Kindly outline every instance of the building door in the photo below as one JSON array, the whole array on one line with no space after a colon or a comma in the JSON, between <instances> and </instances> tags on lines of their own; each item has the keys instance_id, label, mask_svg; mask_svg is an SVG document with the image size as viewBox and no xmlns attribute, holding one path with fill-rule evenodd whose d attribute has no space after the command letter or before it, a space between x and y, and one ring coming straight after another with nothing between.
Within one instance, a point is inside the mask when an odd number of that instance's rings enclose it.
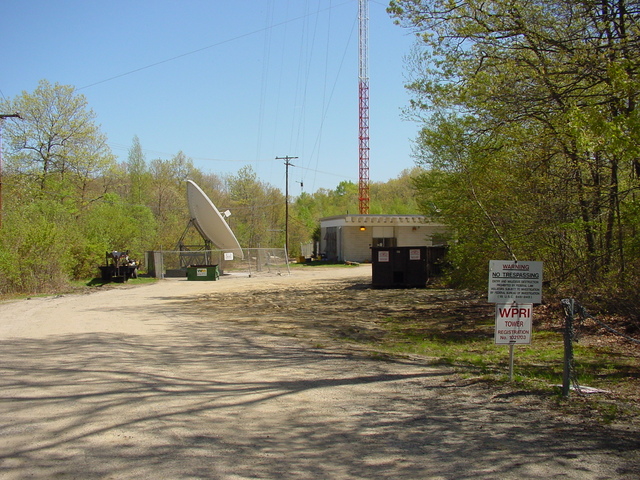
<instances>
[{"instance_id":1,"label":"building door","mask_svg":"<svg viewBox=\"0 0 640 480\"><path fill-rule=\"evenodd\" d=\"M325 233L324 242L325 240L325 251L320 253L324 253L326 255L326 259L332 262L336 262L338 259L338 252L337 237L338 227L327 227Z\"/></svg>"}]
</instances>

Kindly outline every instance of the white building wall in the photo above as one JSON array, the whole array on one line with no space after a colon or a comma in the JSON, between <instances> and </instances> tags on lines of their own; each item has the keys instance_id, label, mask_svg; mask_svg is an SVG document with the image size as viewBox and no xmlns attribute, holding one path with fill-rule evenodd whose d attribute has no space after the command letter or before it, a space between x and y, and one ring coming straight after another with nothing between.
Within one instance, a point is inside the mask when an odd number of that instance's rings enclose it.
<instances>
[{"instance_id":1,"label":"white building wall","mask_svg":"<svg viewBox=\"0 0 640 480\"><path fill-rule=\"evenodd\" d=\"M433 240L434 235L438 236L446 233L445 228L439 225L423 225L417 226L396 227L397 246L431 246L439 244L436 237L436 243Z\"/></svg>"},{"instance_id":2,"label":"white building wall","mask_svg":"<svg viewBox=\"0 0 640 480\"><path fill-rule=\"evenodd\" d=\"M397 246L429 246L443 244L438 237L445 235L448 231L444 225L425 223L423 216L395 216L391 215L373 216L359 215L357 216L342 216L322 219L321 226L320 253L327 253L325 236L328 227L337 227L337 261L370 262L373 238L385 238L392 237L396 238ZM362 232L359 227L366 227ZM432 240L435 234L437 241Z\"/></svg>"},{"instance_id":3,"label":"white building wall","mask_svg":"<svg viewBox=\"0 0 640 480\"><path fill-rule=\"evenodd\" d=\"M343 235L343 257L340 261L366 262L370 261L371 255L370 247L372 239L370 228L360 232L360 227L345 227L342 229Z\"/></svg>"}]
</instances>

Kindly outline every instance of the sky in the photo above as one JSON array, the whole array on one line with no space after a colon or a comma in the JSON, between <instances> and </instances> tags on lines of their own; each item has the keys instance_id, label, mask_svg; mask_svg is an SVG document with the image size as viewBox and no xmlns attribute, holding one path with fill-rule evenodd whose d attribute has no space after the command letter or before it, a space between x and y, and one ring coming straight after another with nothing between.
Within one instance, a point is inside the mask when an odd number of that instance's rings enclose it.
<instances>
[{"instance_id":1,"label":"sky","mask_svg":"<svg viewBox=\"0 0 640 480\"><path fill-rule=\"evenodd\" d=\"M118 161L126 161L135 135L139 140L148 163L155 158L168 159L182 151L202 172L233 176L244 166L251 166L259 180L285 191L285 164L275 157L290 156L289 187L291 195L336 187L342 180L358 183L359 169L358 132L358 0L0 0L0 93L6 100L35 90L40 80L76 87L76 93L84 95ZM410 152L420 125L404 119L401 112L411 99L404 86L406 79L405 59L415 40L410 32L392 23L384 1L369 0L370 182L386 182L416 164Z\"/></svg>"}]
</instances>

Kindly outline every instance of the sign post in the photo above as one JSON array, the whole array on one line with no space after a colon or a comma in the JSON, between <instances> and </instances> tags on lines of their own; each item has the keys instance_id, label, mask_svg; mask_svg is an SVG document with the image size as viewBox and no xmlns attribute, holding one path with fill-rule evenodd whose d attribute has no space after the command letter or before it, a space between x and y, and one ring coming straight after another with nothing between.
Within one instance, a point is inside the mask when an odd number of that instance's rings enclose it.
<instances>
[{"instance_id":1,"label":"sign post","mask_svg":"<svg viewBox=\"0 0 640 480\"><path fill-rule=\"evenodd\" d=\"M496 304L496 313L495 334L494 338L495 344L509 344L509 380L513 381L514 350L514 346L520 344L531 344L532 316L533 304L520 304L514 303L504 305Z\"/></svg>"},{"instance_id":2,"label":"sign post","mask_svg":"<svg viewBox=\"0 0 640 480\"><path fill-rule=\"evenodd\" d=\"M542 291L542 262L524 262L491 260L489 267L489 284L488 301L495 304L496 319L494 340L496 344L504 344L509 345L509 381L513 380L514 345L531 343L533 303L541 303Z\"/></svg>"}]
</instances>

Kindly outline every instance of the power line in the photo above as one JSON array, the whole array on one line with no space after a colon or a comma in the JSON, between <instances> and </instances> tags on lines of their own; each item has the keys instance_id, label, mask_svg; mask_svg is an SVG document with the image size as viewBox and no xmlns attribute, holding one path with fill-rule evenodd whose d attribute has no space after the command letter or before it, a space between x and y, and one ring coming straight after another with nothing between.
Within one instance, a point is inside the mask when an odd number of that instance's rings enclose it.
<instances>
[{"instance_id":1,"label":"power line","mask_svg":"<svg viewBox=\"0 0 640 480\"><path fill-rule=\"evenodd\" d=\"M250 160L246 159L235 159L206 157L194 157L184 153L191 160L202 162L237 163L242 163L248 165L255 162L273 162L274 158L263 158ZM336 177L348 180L354 180L356 177L334 172L330 172L314 168L297 165L290 165L296 168L314 173ZM176 154L142 148L142 151L146 154L152 154L170 157L174 156ZM108 142L108 145L112 148L128 151L130 147L120 144Z\"/></svg>"},{"instance_id":2,"label":"power line","mask_svg":"<svg viewBox=\"0 0 640 480\"><path fill-rule=\"evenodd\" d=\"M229 43L272 29L303 19L312 15L316 15L325 11L342 6L352 2L344 2L340 4L320 10L314 13L309 13L262 28L203 47L156 62L98 81L75 89L78 91L102 84L126 76L176 60L189 56Z\"/></svg>"}]
</instances>

